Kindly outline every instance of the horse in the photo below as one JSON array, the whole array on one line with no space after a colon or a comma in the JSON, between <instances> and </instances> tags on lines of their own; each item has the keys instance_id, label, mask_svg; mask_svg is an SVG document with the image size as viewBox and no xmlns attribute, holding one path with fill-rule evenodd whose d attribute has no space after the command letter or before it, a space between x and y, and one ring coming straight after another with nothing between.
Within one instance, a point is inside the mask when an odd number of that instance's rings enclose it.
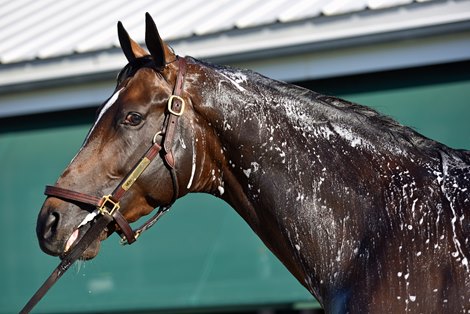
<instances>
[{"instance_id":1,"label":"horse","mask_svg":"<svg viewBox=\"0 0 470 314\"><path fill-rule=\"evenodd\" d=\"M252 71L211 64L191 57L179 57L161 37L151 16L147 13L145 41L148 51L132 39L122 25L118 24L119 41L128 63L119 74L114 94L98 109L96 119L77 154L54 184L56 188L98 198L109 193L132 171L132 185L119 200L104 199L127 224L151 213L157 206L168 206L188 193L203 192L219 197L233 207L265 244L296 278L320 303L327 313L470 313L470 151L452 149L428 138L367 107L265 77ZM47 197L39 213L36 229L40 247L47 255L62 256L75 245L96 219L92 207L65 195L46 191ZM129 241L133 236L115 219L84 251L81 258L92 259L98 254L101 242L114 232L123 233ZM132 167L152 144L160 148L153 153L155 160L146 162L145 167ZM178 102L178 110L169 104Z\"/></svg>"}]
</instances>

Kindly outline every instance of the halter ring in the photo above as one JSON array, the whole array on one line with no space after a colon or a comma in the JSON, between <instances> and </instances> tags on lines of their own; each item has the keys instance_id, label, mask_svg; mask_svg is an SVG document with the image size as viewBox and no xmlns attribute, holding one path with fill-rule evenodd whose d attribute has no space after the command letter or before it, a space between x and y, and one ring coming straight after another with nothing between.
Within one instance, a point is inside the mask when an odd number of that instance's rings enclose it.
<instances>
[{"instance_id":1,"label":"halter ring","mask_svg":"<svg viewBox=\"0 0 470 314\"><path fill-rule=\"evenodd\" d=\"M158 142L156 141L158 136L163 134L163 133L162 131L158 131L158 133L157 131L153 137L152 143L155 144Z\"/></svg>"}]
</instances>

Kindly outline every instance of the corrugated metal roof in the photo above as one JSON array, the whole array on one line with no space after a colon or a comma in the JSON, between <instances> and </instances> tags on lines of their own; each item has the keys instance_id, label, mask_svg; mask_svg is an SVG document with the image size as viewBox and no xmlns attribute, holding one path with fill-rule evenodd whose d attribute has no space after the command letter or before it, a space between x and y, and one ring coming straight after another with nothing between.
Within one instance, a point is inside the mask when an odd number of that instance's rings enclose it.
<instances>
[{"instance_id":1,"label":"corrugated metal roof","mask_svg":"<svg viewBox=\"0 0 470 314\"><path fill-rule=\"evenodd\" d=\"M149 12L157 22L162 37L168 40L201 37L234 29L247 29L275 23L283 24L321 17L329 17L364 11L376 11L425 2L433 0L262 0L219 0L215 1L201 0L142 0L138 1L118 0L106 0L102 1L88 0L0 0L0 63L5 64L37 59L45 59L73 54L97 51L117 46L116 21L121 20L135 39L142 42L144 38L144 13Z\"/></svg>"}]
</instances>

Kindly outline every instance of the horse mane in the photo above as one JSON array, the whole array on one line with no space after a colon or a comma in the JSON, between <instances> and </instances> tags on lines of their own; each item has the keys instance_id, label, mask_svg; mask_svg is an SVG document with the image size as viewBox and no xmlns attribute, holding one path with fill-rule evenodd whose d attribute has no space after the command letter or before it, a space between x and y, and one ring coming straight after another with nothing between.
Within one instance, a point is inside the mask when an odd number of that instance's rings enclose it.
<instances>
[{"instance_id":1,"label":"horse mane","mask_svg":"<svg viewBox=\"0 0 470 314\"><path fill-rule=\"evenodd\" d=\"M284 106L284 114L291 115L292 122L297 125L299 130L306 132L311 131L314 125L334 124L336 123L356 132L368 140L380 146L382 142L389 146L384 149L395 151L411 149L417 153L421 152L429 157L439 159L442 151L455 155L470 164L470 151L454 149L450 148L443 144L423 136L411 128L403 125L392 118L381 113L371 108L336 97L324 95L302 87L266 77L251 70L234 68L229 66L212 64L204 61L192 59L197 63L209 68L214 71L225 76L231 74L235 77L242 77L246 79L245 84L253 97L259 98L260 93L264 94L262 98L271 100L264 104L275 107ZM283 112L278 107L276 112ZM265 97L269 93L272 97Z\"/></svg>"}]
</instances>

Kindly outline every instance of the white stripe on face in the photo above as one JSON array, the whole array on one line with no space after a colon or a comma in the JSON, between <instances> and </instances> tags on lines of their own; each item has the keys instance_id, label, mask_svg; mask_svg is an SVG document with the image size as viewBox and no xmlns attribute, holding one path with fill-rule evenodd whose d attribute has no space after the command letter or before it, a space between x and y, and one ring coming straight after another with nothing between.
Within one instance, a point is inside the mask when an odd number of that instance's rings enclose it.
<instances>
[{"instance_id":1,"label":"white stripe on face","mask_svg":"<svg viewBox=\"0 0 470 314\"><path fill-rule=\"evenodd\" d=\"M99 122L100 120L106 112L116 101L117 100L122 89L120 89L114 94L112 96L106 103L101 110L94 124L90 130L84 142L84 146L88 141L88 139L91 134L96 126Z\"/></svg>"},{"instance_id":2,"label":"white stripe on face","mask_svg":"<svg viewBox=\"0 0 470 314\"><path fill-rule=\"evenodd\" d=\"M73 158L70 163L72 163L85 146L88 142L90 136L98 123L105 113L117 100L122 89L121 89L114 93L111 97L106 103L101 110L94 124L88 133L87 137L84 141L82 146L79 151Z\"/></svg>"},{"instance_id":3,"label":"white stripe on face","mask_svg":"<svg viewBox=\"0 0 470 314\"><path fill-rule=\"evenodd\" d=\"M100 112L98 116L92 129L93 130L94 128L105 113L116 101L117 100L122 89L120 89L111 97L103 107Z\"/></svg>"}]
</instances>

